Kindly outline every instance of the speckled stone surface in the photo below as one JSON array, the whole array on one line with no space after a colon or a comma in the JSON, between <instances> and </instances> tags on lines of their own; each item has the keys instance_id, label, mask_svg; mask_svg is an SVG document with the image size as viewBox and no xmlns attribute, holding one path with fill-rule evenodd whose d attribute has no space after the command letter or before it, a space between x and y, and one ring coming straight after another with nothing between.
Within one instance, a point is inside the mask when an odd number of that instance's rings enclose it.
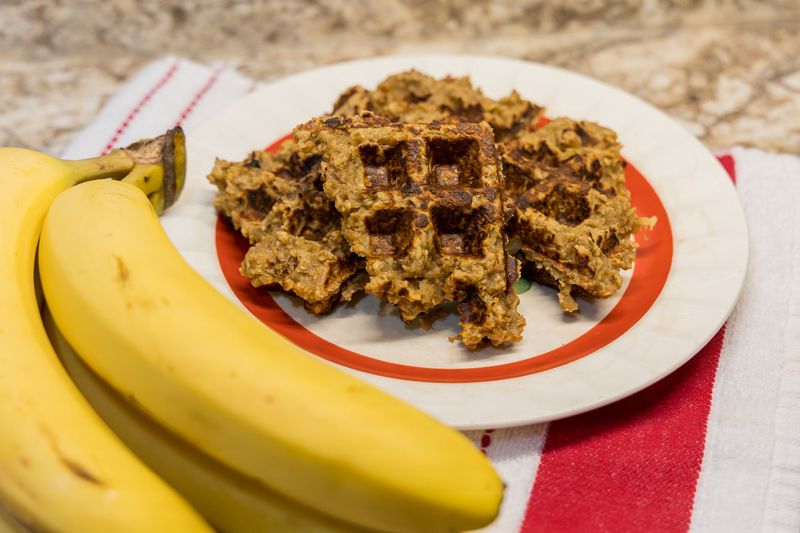
<instances>
[{"instance_id":1,"label":"speckled stone surface","mask_svg":"<svg viewBox=\"0 0 800 533\"><path fill-rule=\"evenodd\" d=\"M0 145L21 145L56 153L90 120L110 95L141 65L169 52L201 61L223 60L237 66L244 74L264 80L339 60L405 52L468 52L524 58L578 71L625 89L664 110L712 148L743 145L800 154L800 2L793 0L624 0L542 1L506 0L490 2L367 1L323 0L300 2L134 0L53 2L46 0L5 0L0 6Z\"/></svg>"}]
</instances>

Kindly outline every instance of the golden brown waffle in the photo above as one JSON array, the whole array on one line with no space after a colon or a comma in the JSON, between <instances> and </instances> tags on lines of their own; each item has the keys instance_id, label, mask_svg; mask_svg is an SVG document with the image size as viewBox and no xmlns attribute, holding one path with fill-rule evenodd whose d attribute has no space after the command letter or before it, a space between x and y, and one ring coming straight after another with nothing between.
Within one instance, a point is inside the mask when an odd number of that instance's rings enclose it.
<instances>
[{"instance_id":1,"label":"golden brown waffle","mask_svg":"<svg viewBox=\"0 0 800 533\"><path fill-rule=\"evenodd\" d=\"M497 142L503 142L528 131L539 119L543 111L541 107L525 100L515 91L498 101L487 97L478 89L473 87L468 77L455 78L449 76L438 80L415 70L411 70L388 77L371 92L360 86L354 86L342 94L334 105L333 114L341 116L354 116L366 110L396 122L412 123L449 122L488 122L492 128Z\"/></svg>"},{"instance_id":2,"label":"golden brown waffle","mask_svg":"<svg viewBox=\"0 0 800 533\"><path fill-rule=\"evenodd\" d=\"M630 196L624 181L624 162L619 153L620 146L613 131L588 122L578 122L561 118L504 146L503 163L507 181L506 189L510 195L517 196L514 215L508 229L512 237L512 252L519 248L527 263L523 269L526 275L538 281L557 286L561 308L569 312L579 309L572 293L575 288L591 296L603 298L610 296L620 288L622 280L619 270L632 268L637 244L630 237L644 226L652 226L654 220L639 218L630 203Z\"/></svg>"},{"instance_id":3,"label":"golden brown waffle","mask_svg":"<svg viewBox=\"0 0 800 533\"><path fill-rule=\"evenodd\" d=\"M485 339L496 345L520 340L525 321L516 309L519 301L512 288L520 272L517 261L506 253L500 171L491 128L488 124L399 124L368 114L351 118L331 117L313 120L295 129L295 137L303 155L323 154L324 189L342 215L342 230L353 252L366 259L366 268L369 278L365 290L396 305L403 320L410 321L447 301L456 302L461 318L460 340L468 347L476 347Z\"/></svg>"},{"instance_id":4,"label":"golden brown waffle","mask_svg":"<svg viewBox=\"0 0 800 533\"><path fill-rule=\"evenodd\" d=\"M320 157L300 158L294 142L286 142L275 155L264 152L253 152L244 162L236 163L218 160L208 179L220 189L214 201L217 210L230 219L234 226L253 244L247 253L241 267L241 273L250 279L254 286L280 287L302 298L308 310L316 314L327 313L338 300L348 300L359 291L364 278L355 275L361 261L350 253L349 245L341 233L341 217L322 190L320 170Z\"/></svg>"}]
</instances>

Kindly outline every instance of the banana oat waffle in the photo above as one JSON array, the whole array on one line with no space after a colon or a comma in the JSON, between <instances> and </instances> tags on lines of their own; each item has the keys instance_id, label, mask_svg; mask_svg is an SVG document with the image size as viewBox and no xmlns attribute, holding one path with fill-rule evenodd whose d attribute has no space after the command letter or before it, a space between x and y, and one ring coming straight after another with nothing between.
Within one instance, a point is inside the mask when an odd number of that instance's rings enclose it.
<instances>
[{"instance_id":1,"label":"banana oat waffle","mask_svg":"<svg viewBox=\"0 0 800 533\"><path fill-rule=\"evenodd\" d=\"M232 163L218 159L208 179L220 190L214 201L216 210L231 220L235 228L252 243L241 266L241 272L255 286L278 287L295 294L305 301L306 309L315 314L327 313L338 300L348 301L363 285L365 277L357 275L360 261L352 254L340 228L341 217L322 190L319 155L301 159L293 142L286 142L276 154L254 151L244 162Z\"/></svg>"},{"instance_id":2,"label":"banana oat waffle","mask_svg":"<svg viewBox=\"0 0 800 533\"><path fill-rule=\"evenodd\" d=\"M485 339L496 345L520 340L525 321L516 309L519 301L512 288L519 275L518 262L506 253L501 185L502 181L491 128L486 123L456 124L399 124L368 113L352 118L330 117L312 120L294 130L303 157L323 154L324 189L342 215L342 230L353 252L366 259L366 268L369 278L365 290L396 305L403 320L410 321L448 301L457 303L462 328L459 338L467 347L475 348Z\"/></svg>"},{"instance_id":3,"label":"banana oat waffle","mask_svg":"<svg viewBox=\"0 0 800 533\"><path fill-rule=\"evenodd\" d=\"M644 227L651 227L656 221L638 217L630 202L630 195L624 180L624 161L619 154L620 146L613 131L589 122L579 122L561 118L504 146L503 163L506 179L506 193L517 198L514 214L509 230L513 237L511 248L515 251L518 247L527 262L524 267L525 276L558 287L560 307L570 313L579 309L572 293L574 289L595 297L608 298L621 287L622 279L619 270L632 268L637 245L630 237Z\"/></svg>"},{"instance_id":4,"label":"banana oat waffle","mask_svg":"<svg viewBox=\"0 0 800 533\"><path fill-rule=\"evenodd\" d=\"M486 97L479 89L473 87L468 77L457 78L448 76L440 80L413 70L387 77L372 92L360 86L352 87L343 93L334 105L333 114L341 116L354 116L366 110L396 122L412 123L449 122L475 122L486 121L491 125L497 142L504 142L529 131L542 115L543 108L521 98L515 90L507 96L497 100Z\"/></svg>"}]
</instances>

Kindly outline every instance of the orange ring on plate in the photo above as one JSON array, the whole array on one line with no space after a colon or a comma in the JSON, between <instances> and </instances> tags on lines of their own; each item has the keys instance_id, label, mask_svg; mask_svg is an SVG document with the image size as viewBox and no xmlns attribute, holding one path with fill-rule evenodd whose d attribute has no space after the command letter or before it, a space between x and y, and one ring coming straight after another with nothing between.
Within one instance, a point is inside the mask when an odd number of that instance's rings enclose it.
<instances>
[{"instance_id":1,"label":"orange ring on plate","mask_svg":"<svg viewBox=\"0 0 800 533\"><path fill-rule=\"evenodd\" d=\"M222 272L233 291L246 308L265 324L297 345L313 354L338 364L360 371L392 378L425 382L462 383L508 379L540 372L566 364L593 353L618 338L640 320L651 307L663 289L671 268L673 253L673 237L666 210L652 186L633 165L628 164L625 170L626 183L631 193L631 202L638 212L657 217L658 222L653 230L635 237L639 246L632 276L627 288L617 304L604 318L590 329L571 341L555 349L514 362L475 368L432 368L392 363L354 352L319 337L298 323L277 304L268 291L252 287L248 279L239 274L239 267L249 246L249 242L220 217L216 226L216 249ZM291 138L290 133L269 146L266 150L274 153L283 142Z\"/></svg>"}]
</instances>

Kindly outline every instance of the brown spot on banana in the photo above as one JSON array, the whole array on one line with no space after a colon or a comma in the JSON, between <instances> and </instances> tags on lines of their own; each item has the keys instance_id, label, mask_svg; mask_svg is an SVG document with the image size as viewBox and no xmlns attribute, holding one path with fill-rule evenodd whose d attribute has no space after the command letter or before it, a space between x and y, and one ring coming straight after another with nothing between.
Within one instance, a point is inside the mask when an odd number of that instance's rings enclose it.
<instances>
[{"instance_id":1,"label":"brown spot on banana","mask_svg":"<svg viewBox=\"0 0 800 533\"><path fill-rule=\"evenodd\" d=\"M117 280L121 286L125 286L129 278L130 273L125 263L121 257L115 255L116 262L117 266Z\"/></svg>"},{"instance_id":2,"label":"brown spot on banana","mask_svg":"<svg viewBox=\"0 0 800 533\"><path fill-rule=\"evenodd\" d=\"M86 481L101 486L105 484L87 469L78 463L70 460L59 454L59 458L64 465L76 476Z\"/></svg>"},{"instance_id":3,"label":"brown spot on banana","mask_svg":"<svg viewBox=\"0 0 800 533\"><path fill-rule=\"evenodd\" d=\"M353 394L359 394L364 392L368 390L368 387L364 384L358 383L348 384L347 389L346 389L348 393Z\"/></svg>"},{"instance_id":4,"label":"brown spot on banana","mask_svg":"<svg viewBox=\"0 0 800 533\"><path fill-rule=\"evenodd\" d=\"M67 457L62 451L55 436L47 427L40 425L39 430L48 441L54 453L61 463L73 474L77 477L83 480L99 486L105 486L105 483L85 467L79 463Z\"/></svg>"}]
</instances>

